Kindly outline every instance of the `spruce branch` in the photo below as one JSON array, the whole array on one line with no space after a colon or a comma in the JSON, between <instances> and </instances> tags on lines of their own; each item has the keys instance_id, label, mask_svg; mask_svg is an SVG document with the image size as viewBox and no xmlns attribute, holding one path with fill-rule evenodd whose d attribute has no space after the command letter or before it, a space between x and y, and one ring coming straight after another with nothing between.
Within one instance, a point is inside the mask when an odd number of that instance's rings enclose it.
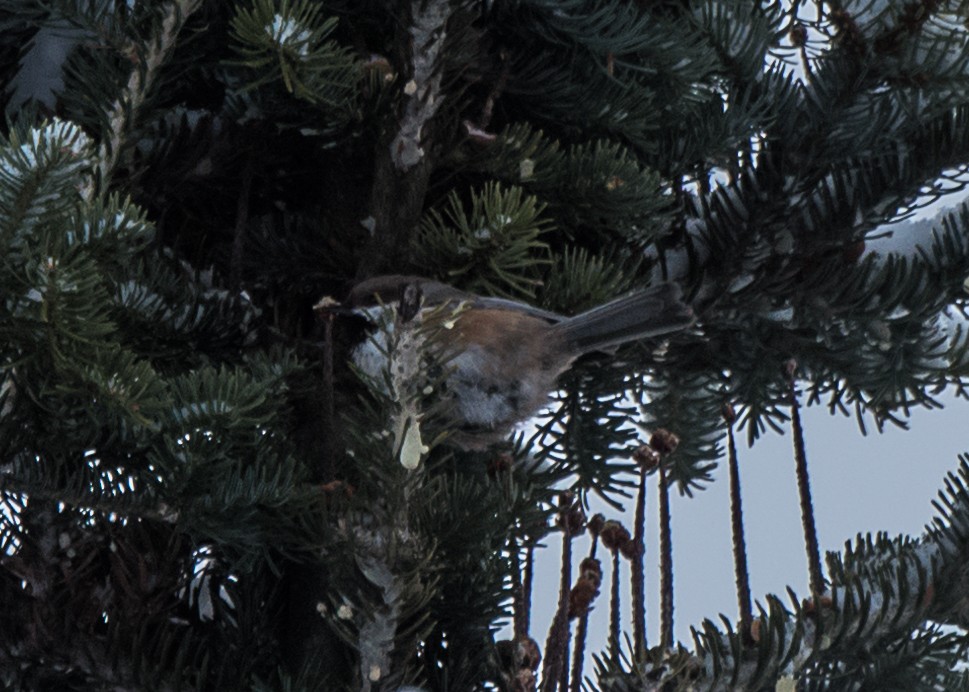
<instances>
[{"instance_id":1,"label":"spruce branch","mask_svg":"<svg viewBox=\"0 0 969 692\"><path fill-rule=\"evenodd\" d=\"M80 194L89 184L89 173L93 166L92 147L90 140L80 127L73 123L56 118L39 126L14 128L5 140L0 142L0 236L20 255L32 245L28 240L41 224L63 222L75 213L81 198Z\"/></svg>"},{"instance_id":2,"label":"spruce branch","mask_svg":"<svg viewBox=\"0 0 969 692\"><path fill-rule=\"evenodd\" d=\"M472 192L470 210L466 210L460 198L454 194L448 196L447 205L443 211L432 209L425 216L414 238L411 253L416 264L428 271L434 268L450 277L453 282L478 293L518 298L533 295L538 271L549 263L548 254L549 248L542 238L551 230L549 222L543 217L544 205L535 197L516 186L505 189L501 184L489 183L479 192Z\"/></svg>"},{"instance_id":3,"label":"spruce branch","mask_svg":"<svg viewBox=\"0 0 969 692\"><path fill-rule=\"evenodd\" d=\"M391 658L402 612L401 601L404 595L404 590L396 573L398 556L394 554L398 548L393 547L394 537L377 532L367 532L368 537L358 536L359 548L357 563L362 573L379 591L378 601L361 614L363 621L359 628L356 642L360 656L359 667L360 690L368 692L395 671L391 670ZM406 506L401 511L406 512Z\"/></svg>"},{"instance_id":4,"label":"spruce branch","mask_svg":"<svg viewBox=\"0 0 969 692\"><path fill-rule=\"evenodd\" d=\"M315 119L325 121L313 123L319 132L327 129L320 125L341 126L351 118L358 103L361 65L350 50L331 37L338 25L337 17L324 17L323 6L308 0L285 0L279 3L268 0L254 0L248 8L240 7L231 23L231 34L235 42L234 48L240 56L238 63L250 69L245 91L266 87L267 93L272 93L272 87L281 81L287 93L313 106Z\"/></svg>"},{"instance_id":5,"label":"spruce branch","mask_svg":"<svg viewBox=\"0 0 969 692\"><path fill-rule=\"evenodd\" d=\"M96 178L102 192L108 189L111 177L123 147L125 139L137 119L140 110L161 69L175 46L178 35L187 20L202 4L201 0L173 0L166 4L162 18L155 33L146 40L146 49L142 50L141 44L131 43L124 47L122 52L130 57L134 63L126 84L107 114L107 131L102 138L97 154ZM87 197L93 196L93 189L88 192Z\"/></svg>"}]
</instances>

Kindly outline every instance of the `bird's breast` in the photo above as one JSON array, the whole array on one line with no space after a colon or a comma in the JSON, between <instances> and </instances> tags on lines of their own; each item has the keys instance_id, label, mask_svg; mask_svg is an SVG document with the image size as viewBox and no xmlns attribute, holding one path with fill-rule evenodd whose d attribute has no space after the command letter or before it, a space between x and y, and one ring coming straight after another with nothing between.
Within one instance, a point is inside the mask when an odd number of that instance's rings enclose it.
<instances>
[{"instance_id":1,"label":"bird's breast","mask_svg":"<svg viewBox=\"0 0 969 692\"><path fill-rule=\"evenodd\" d=\"M477 309L463 313L456 324L458 346L455 357L449 361L450 373L447 380L461 416L469 427L494 430L510 426L529 417L545 404L559 374L567 368L571 361L558 337L544 320L510 311Z\"/></svg>"}]
</instances>

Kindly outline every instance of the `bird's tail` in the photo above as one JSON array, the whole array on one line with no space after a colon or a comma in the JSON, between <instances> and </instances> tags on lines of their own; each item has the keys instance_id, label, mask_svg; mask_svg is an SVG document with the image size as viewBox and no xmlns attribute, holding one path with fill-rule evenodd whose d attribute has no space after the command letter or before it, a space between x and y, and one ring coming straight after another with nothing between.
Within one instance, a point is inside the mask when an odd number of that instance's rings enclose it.
<instances>
[{"instance_id":1,"label":"bird's tail","mask_svg":"<svg viewBox=\"0 0 969 692\"><path fill-rule=\"evenodd\" d=\"M694 322L694 315L690 307L682 301L680 288L672 283L662 283L618 298L556 324L553 329L564 338L574 353L582 354L615 346L635 340L659 336L683 329Z\"/></svg>"}]
</instances>

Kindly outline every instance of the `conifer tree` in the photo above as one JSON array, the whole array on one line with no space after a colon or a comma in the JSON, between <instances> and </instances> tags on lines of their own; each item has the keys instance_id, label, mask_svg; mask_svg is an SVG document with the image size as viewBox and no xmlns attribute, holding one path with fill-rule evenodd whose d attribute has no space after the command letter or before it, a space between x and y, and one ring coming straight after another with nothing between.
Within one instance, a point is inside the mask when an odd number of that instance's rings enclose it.
<instances>
[{"instance_id":1,"label":"conifer tree","mask_svg":"<svg viewBox=\"0 0 969 692\"><path fill-rule=\"evenodd\" d=\"M0 94L6 115L0 145L0 679L7 689L388 690L969 689L964 661L969 540L969 457L946 482L932 527L919 537L867 537L821 564L811 528L810 487L798 407L821 403L879 428L965 384L969 360L962 324L969 267L969 210L959 207L930 232L916 257L866 252L866 238L969 181L969 42L966 5L958 0L792 2L628 0L159 0L155 2L0 0ZM662 280L680 285L698 320L689 330L583 358L566 374L538 422L483 451L451 445L441 392L445 322L397 316L377 329L392 369L371 378L347 363L352 324L334 305L359 280L385 273L420 274L471 291L569 315ZM702 492L722 456L730 462L740 614L736 623L696 623L694 642L674 643L670 533L664 532L662 637L647 642L642 615L643 488L658 482L664 517L670 492ZM736 432L751 440L792 420L812 593L753 604L746 582ZM556 585L535 582L534 554L553 539L564 546L557 614L547 634L529 619L530 600L556 598ZM613 619L593 666L584 666L588 607L606 590ZM593 493L616 505L637 497L630 528L584 514ZM602 579L609 562L631 564L634 622L620 623L619 602L630 586ZM496 633L510 619L512 638Z\"/></svg>"}]
</instances>

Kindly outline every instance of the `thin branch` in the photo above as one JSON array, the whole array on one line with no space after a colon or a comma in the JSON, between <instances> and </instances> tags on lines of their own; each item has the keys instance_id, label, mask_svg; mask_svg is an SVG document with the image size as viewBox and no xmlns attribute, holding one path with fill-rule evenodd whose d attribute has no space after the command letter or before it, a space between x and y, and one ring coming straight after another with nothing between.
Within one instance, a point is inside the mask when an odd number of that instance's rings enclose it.
<instances>
[{"instance_id":1,"label":"thin branch","mask_svg":"<svg viewBox=\"0 0 969 692\"><path fill-rule=\"evenodd\" d=\"M323 362L323 414L325 418L325 430L330 433L336 430L336 422L334 398L334 357L333 326L334 316L330 314L323 319L324 339ZM329 481L334 477L335 472L333 460L337 457L332 451L326 455L322 465L323 478ZM331 433L330 439L336 438Z\"/></svg>"},{"instance_id":2,"label":"thin branch","mask_svg":"<svg viewBox=\"0 0 969 692\"><path fill-rule=\"evenodd\" d=\"M231 259L231 281L233 288L237 291L241 289L242 279L242 265L246 231L248 226L249 219L250 197L253 174L253 167L251 159L248 159L243 170L240 189L237 200L236 219L234 230Z\"/></svg>"},{"instance_id":3,"label":"thin branch","mask_svg":"<svg viewBox=\"0 0 969 692\"><path fill-rule=\"evenodd\" d=\"M620 604L619 585L620 581L619 568L619 555L621 551L625 556L631 549L632 539L627 529L617 521L612 520L602 523L599 533L603 546L613 554L611 581L610 614L609 633L609 651L611 656L616 657L620 656Z\"/></svg>"},{"instance_id":4,"label":"thin branch","mask_svg":"<svg viewBox=\"0 0 969 692\"><path fill-rule=\"evenodd\" d=\"M660 463L659 468L659 493L660 535L659 546L661 571L660 575L661 607L661 647L669 649L673 644L674 639L673 600L674 596L673 573L673 562L671 532L671 516L669 500L668 484L665 469L665 463Z\"/></svg>"},{"instance_id":5,"label":"thin branch","mask_svg":"<svg viewBox=\"0 0 969 692\"><path fill-rule=\"evenodd\" d=\"M488 126L492 118L494 105L501 95L507 84L510 73L510 64L508 58L507 51L503 50L498 54L502 64L501 71L498 78L493 85L486 99L479 117L477 125L481 130L485 130Z\"/></svg>"},{"instance_id":6,"label":"thin branch","mask_svg":"<svg viewBox=\"0 0 969 692\"><path fill-rule=\"evenodd\" d=\"M733 426L735 417L732 407L727 405L724 416L727 420L728 440L728 455L730 490L731 529L732 535L735 577L741 631L747 636L751 635L752 607L743 518L742 498L739 474L739 467Z\"/></svg>"},{"instance_id":7,"label":"thin branch","mask_svg":"<svg viewBox=\"0 0 969 692\"><path fill-rule=\"evenodd\" d=\"M518 542L516 538L512 536L509 547L509 554L512 566L511 572L512 586L513 640L527 636L527 627L522 626L525 622L522 577L522 567Z\"/></svg>"},{"instance_id":8,"label":"thin branch","mask_svg":"<svg viewBox=\"0 0 969 692\"><path fill-rule=\"evenodd\" d=\"M534 546L530 544L526 550L525 563L523 572L522 589L522 601L521 622L522 634L527 635L530 629L530 611L534 569Z\"/></svg>"},{"instance_id":9,"label":"thin branch","mask_svg":"<svg viewBox=\"0 0 969 692\"><path fill-rule=\"evenodd\" d=\"M635 553L630 561L632 594L631 599L634 653L637 657L644 652L646 647L645 600L645 568L644 564L645 552L645 503L647 491L646 479L648 474L645 465L640 464L640 483L635 508L633 546Z\"/></svg>"},{"instance_id":10,"label":"thin branch","mask_svg":"<svg viewBox=\"0 0 969 692\"><path fill-rule=\"evenodd\" d=\"M824 592L825 586L820 555L806 456L806 447L800 413L795 380L793 375L795 367L792 360L788 367L789 373L793 439L796 473L805 545L807 556L811 592L816 599Z\"/></svg>"},{"instance_id":11,"label":"thin branch","mask_svg":"<svg viewBox=\"0 0 969 692\"><path fill-rule=\"evenodd\" d=\"M613 549L612 553L613 559L612 564L611 585L610 608L610 620L608 646L610 656L614 658L618 658L620 654L620 608L619 579L619 550Z\"/></svg>"},{"instance_id":12,"label":"thin branch","mask_svg":"<svg viewBox=\"0 0 969 692\"><path fill-rule=\"evenodd\" d=\"M569 692L581 692L582 674L585 652L585 644L588 628L588 609L580 615L576 630L572 668L571 675L571 683L568 688ZM598 534L594 532L588 559L595 559L598 542Z\"/></svg>"},{"instance_id":13,"label":"thin branch","mask_svg":"<svg viewBox=\"0 0 969 692\"><path fill-rule=\"evenodd\" d=\"M556 692L559 686L563 667L567 666L565 659L568 653L569 633L569 597L571 589L571 544L573 536L571 517L572 501L569 497L560 511L560 521L563 531L560 577L560 589L558 606L548 631L545 648L545 655L542 673L542 692Z\"/></svg>"}]
</instances>

